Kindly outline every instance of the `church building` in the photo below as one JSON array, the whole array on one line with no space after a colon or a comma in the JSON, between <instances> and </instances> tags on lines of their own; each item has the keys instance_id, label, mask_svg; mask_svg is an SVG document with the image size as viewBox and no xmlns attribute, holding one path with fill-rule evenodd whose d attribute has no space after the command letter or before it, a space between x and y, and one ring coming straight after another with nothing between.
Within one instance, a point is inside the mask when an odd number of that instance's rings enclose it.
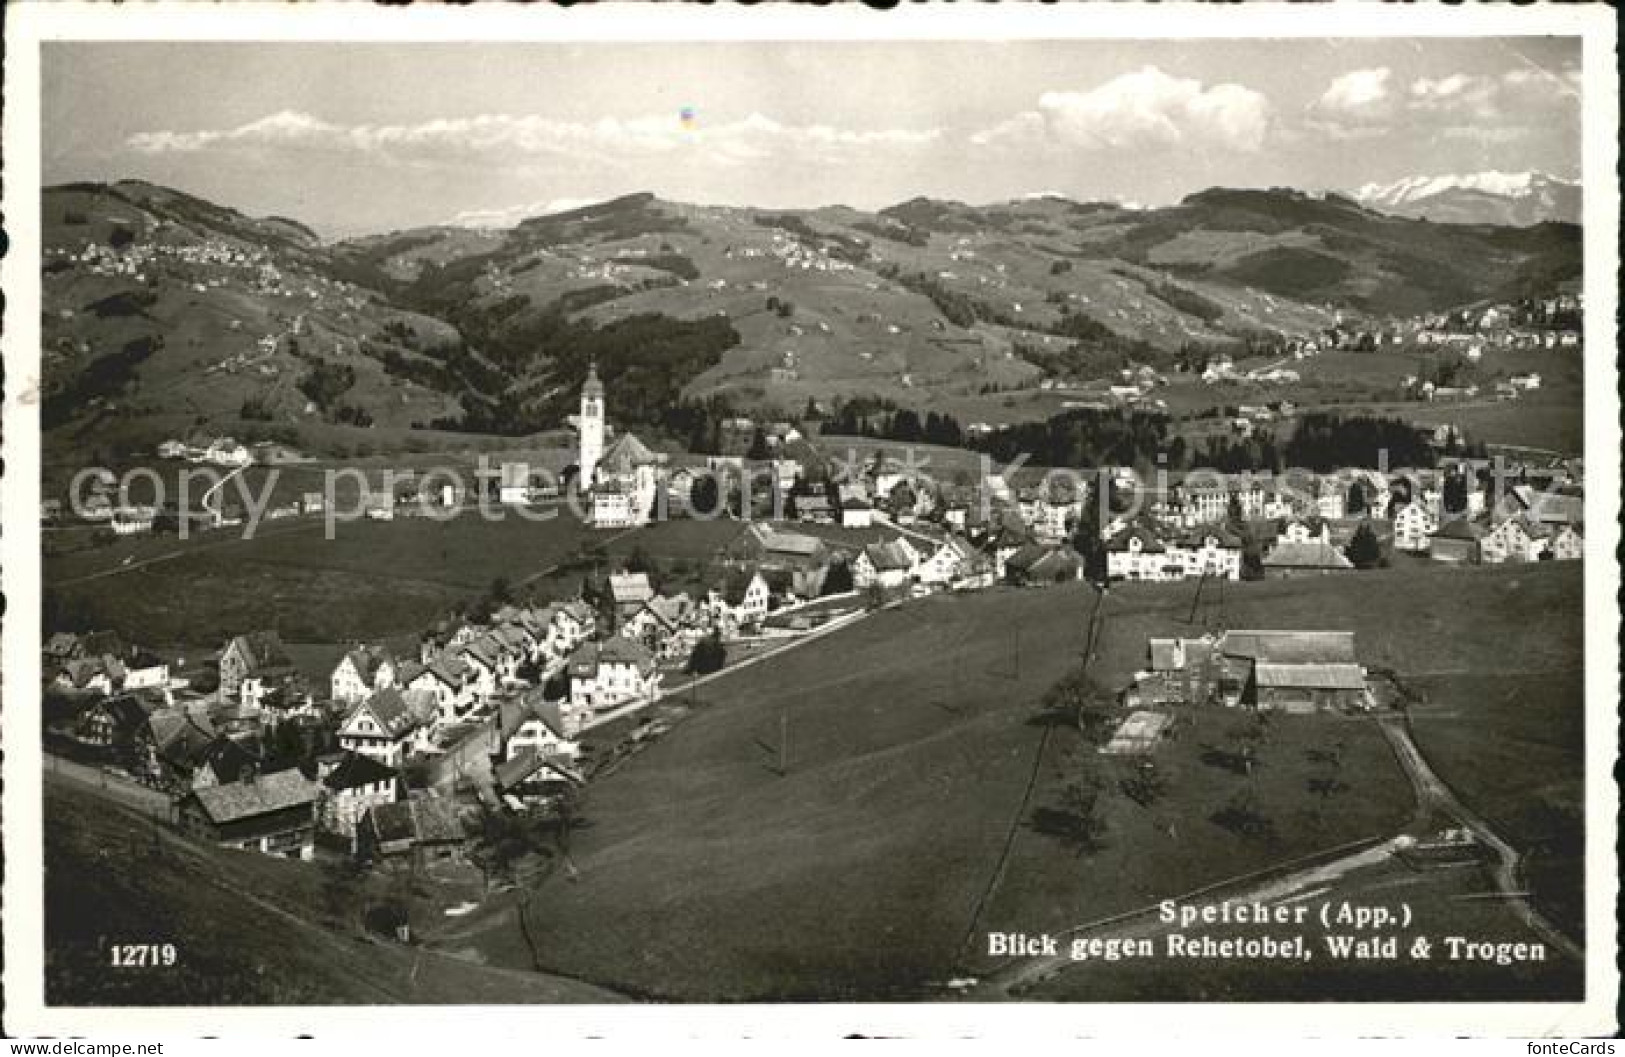
<instances>
[{"instance_id":1,"label":"church building","mask_svg":"<svg viewBox=\"0 0 1625 1057\"><path fill-rule=\"evenodd\" d=\"M586 516L595 528L629 528L647 524L654 518L663 459L630 433L623 434L606 450L604 445L605 429L605 389L591 364L582 390L579 421L578 478L582 492L588 497Z\"/></svg>"}]
</instances>

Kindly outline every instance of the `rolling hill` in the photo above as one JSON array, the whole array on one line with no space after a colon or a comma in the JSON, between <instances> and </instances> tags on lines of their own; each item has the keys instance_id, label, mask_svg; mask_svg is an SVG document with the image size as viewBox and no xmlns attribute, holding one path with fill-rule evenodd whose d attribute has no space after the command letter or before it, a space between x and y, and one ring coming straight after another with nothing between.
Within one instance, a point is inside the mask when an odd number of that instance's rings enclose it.
<instances>
[{"instance_id":1,"label":"rolling hill","mask_svg":"<svg viewBox=\"0 0 1625 1057\"><path fill-rule=\"evenodd\" d=\"M1560 223L1523 228L1435 224L1380 214L1345 198L1285 190L1208 190L1156 211L1041 197L983 207L920 198L872 213L840 206L791 211L688 205L640 194L523 221L507 230L432 227L323 244L294 220L253 218L174 190L128 181L45 190L44 347L48 424L118 417L173 434L193 425L251 435L278 431L296 441L348 431L431 427L521 434L562 425L590 358L610 383L612 417L648 423L679 401L722 396L739 408L799 409L807 400L866 394L915 405L1025 385L1038 379L1044 355L1073 349L1099 373L1167 356L1190 344L1237 347L1320 330L1341 310L1381 317L1548 289L1579 274L1580 230Z\"/></svg>"}]
</instances>

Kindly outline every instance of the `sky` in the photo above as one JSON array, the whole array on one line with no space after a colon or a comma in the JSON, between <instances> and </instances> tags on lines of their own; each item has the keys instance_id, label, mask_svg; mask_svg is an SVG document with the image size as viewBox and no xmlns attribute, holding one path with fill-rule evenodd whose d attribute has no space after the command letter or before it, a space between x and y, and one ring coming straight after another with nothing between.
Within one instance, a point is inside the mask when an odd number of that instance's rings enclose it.
<instances>
[{"instance_id":1,"label":"sky","mask_svg":"<svg viewBox=\"0 0 1625 1057\"><path fill-rule=\"evenodd\" d=\"M1210 186L1349 190L1417 175L1533 170L1578 180L1580 159L1579 43L1575 38L1522 38L642 44L49 43L42 48L42 166L45 183L140 178L188 191L251 214L292 216L330 237L440 223L497 224L641 190L684 202L781 208L843 204L871 210L922 195L979 204L1041 193L1160 206Z\"/></svg>"}]
</instances>

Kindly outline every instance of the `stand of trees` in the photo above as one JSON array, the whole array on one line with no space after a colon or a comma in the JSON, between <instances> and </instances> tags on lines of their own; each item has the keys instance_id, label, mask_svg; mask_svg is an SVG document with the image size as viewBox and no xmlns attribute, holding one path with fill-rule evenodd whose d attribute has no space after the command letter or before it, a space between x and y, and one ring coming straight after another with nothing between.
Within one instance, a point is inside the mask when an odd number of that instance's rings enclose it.
<instances>
[{"instance_id":1,"label":"stand of trees","mask_svg":"<svg viewBox=\"0 0 1625 1057\"><path fill-rule=\"evenodd\" d=\"M1302 416L1293 435L1284 448L1286 463L1321 473L1341 467L1379 468L1379 452L1386 452L1386 467L1407 467L1430 468L1436 464L1436 455L1425 432L1398 419L1358 415L1346 416L1312 411Z\"/></svg>"},{"instance_id":2,"label":"stand of trees","mask_svg":"<svg viewBox=\"0 0 1625 1057\"><path fill-rule=\"evenodd\" d=\"M1055 466L1129 465L1150 467L1157 454L1167 450L1169 418L1165 415L1136 411L1075 409L1056 415L1044 422L1016 424L981 438L972 438L967 447L985 452L1003 463L1025 453L1033 464Z\"/></svg>"}]
</instances>

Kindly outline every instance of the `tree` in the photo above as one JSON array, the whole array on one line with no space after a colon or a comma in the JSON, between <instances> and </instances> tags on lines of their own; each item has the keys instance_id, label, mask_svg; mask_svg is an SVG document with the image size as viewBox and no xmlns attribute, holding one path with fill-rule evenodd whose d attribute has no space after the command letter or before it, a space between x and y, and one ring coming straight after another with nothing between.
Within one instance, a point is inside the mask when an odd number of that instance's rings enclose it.
<instances>
[{"instance_id":1,"label":"tree","mask_svg":"<svg viewBox=\"0 0 1625 1057\"><path fill-rule=\"evenodd\" d=\"M1346 498L1345 511L1347 516L1353 517L1364 513L1367 506L1366 494L1362 482L1356 481L1351 484Z\"/></svg>"},{"instance_id":2,"label":"tree","mask_svg":"<svg viewBox=\"0 0 1625 1057\"><path fill-rule=\"evenodd\" d=\"M1356 530L1345 549L1345 555L1357 569L1370 569L1378 565L1382 557L1381 547L1369 524L1363 522Z\"/></svg>"},{"instance_id":3,"label":"tree","mask_svg":"<svg viewBox=\"0 0 1625 1057\"><path fill-rule=\"evenodd\" d=\"M727 658L726 648L718 633L714 632L697 642L691 653L686 669L689 674L702 675L717 671L725 666Z\"/></svg>"},{"instance_id":4,"label":"tree","mask_svg":"<svg viewBox=\"0 0 1625 1057\"><path fill-rule=\"evenodd\" d=\"M717 477L709 472L696 476L690 491L690 511L703 517L715 516L719 511L719 491Z\"/></svg>"},{"instance_id":5,"label":"tree","mask_svg":"<svg viewBox=\"0 0 1625 1057\"><path fill-rule=\"evenodd\" d=\"M749 460L756 462L765 461L771 457L767 442L766 434L762 426L756 426L752 441L746 455Z\"/></svg>"},{"instance_id":6,"label":"tree","mask_svg":"<svg viewBox=\"0 0 1625 1057\"><path fill-rule=\"evenodd\" d=\"M1225 829L1245 839L1273 839L1275 832L1274 822L1259 809L1256 797L1250 790L1243 790L1235 795L1221 808L1210 815L1210 820Z\"/></svg>"},{"instance_id":7,"label":"tree","mask_svg":"<svg viewBox=\"0 0 1625 1057\"><path fill-rule=\"evenodd\" d=\"M822 586L821 595L830 595L847 593L854 589L854 582L849 563L842 561L831 565L825 576Z\"/></svg>"},{"instance_id":8,"label":"tree","mask_svg":"<svg viewBox=\"0 0 1625 1057\"><path fill-rule=\"evenodd\" d=\"M1134 774L1121 780L1119 786L1122 792L1142 808L1149 808L1167 792L1168 782L1157 770L1153 762L1146 760L1141 763Z\"/></svg>"},{"instance_id":9,"label":"tree","mask_svg":"<svg viewBox=\"0 0 1625 1057\"><path fill-rule=\"evenodd\" d=\"M1244 546L1241 559L1240 575L1243 580L1254 581L1263 579L1265 575L1261 549L1256 540L1249 539Z\"/></svg>"},{"instance_id":10,"label":"tree","mask_svg":"<svg viewBox=\"0 0 1625 1057\"><path fill-rule=\"evenodd\" d=\"M1451 473L1443 480L1442 499L1445 514L1462 514L1468 509L1469 495L1466 477L1460 473Z\"/></svg>"},{"instance_id":11,"label":"tree","mask_svg":"<svg viewBox=\"0 0 1625 1057\"><path fill-rule=\"evenodd\" d=\"M1256 720L1256 714L1254 719L1236 724L1227 731L1227 738L1237 746L1233 755L1246 775L1251 776L1258 761L1259 746L1266 736L1267 728Z\"/></svg>"},{"instance_id":12,"label":"tree","mask_svg":"<svg viewBox=\"0 0 1625 1057\"><path fill-rule=\"evenodd\" d=\"M1062 840L1074 846L1078 855L1092 854L1104 848L1108 825L1099 810L1102 787L1099 778L1091 775L1079 782L1070 783L1063 789L1059 807L1039 807L1033 812L1032 823L1034 829Z\"/></svg>"}]
</instances>

